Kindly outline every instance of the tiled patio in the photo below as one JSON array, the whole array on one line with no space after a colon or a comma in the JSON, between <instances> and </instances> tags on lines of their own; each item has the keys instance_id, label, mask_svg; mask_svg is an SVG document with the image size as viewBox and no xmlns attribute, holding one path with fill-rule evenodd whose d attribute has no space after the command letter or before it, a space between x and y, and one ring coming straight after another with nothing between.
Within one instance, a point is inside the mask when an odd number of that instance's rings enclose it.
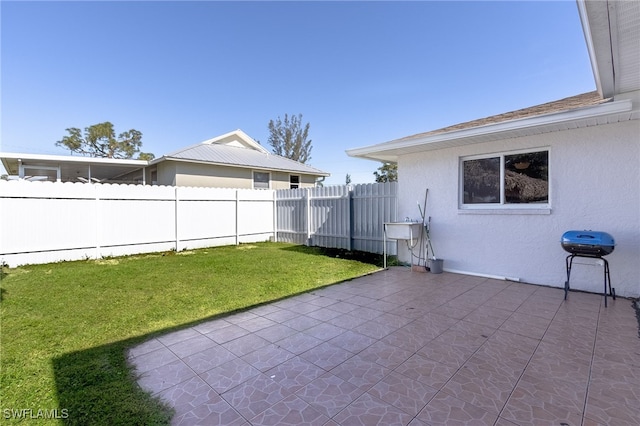
<instances>
[{"instance_id":1,"label":"tiled patio","mask_svg":"<svg viewBox=\"0 0 640 426\"><path fill-rule=\"evenodd\" d=\"M149 341L130 350L129 359L140 375L139 384L175 407L174 425L301 425L443 425L638 425L640 421L640 341L636 316L630 300L619 298L605 308L602 295L573 292L563 302L564 290L447 273L439 274L418 273L399 267L211 321Z\"/></svg>"}]
</instances>

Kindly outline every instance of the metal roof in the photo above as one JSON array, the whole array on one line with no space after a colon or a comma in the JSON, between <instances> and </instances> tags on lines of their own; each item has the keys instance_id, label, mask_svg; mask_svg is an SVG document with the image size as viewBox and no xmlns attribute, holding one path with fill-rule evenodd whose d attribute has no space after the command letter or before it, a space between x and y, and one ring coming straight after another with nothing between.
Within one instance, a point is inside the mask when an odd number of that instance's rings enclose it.
<instances>
[{"instance_id":1,"label":"metal roof","mask_svg":"<svg viewBox=\"0 0 640 426\"><path fill-rule=\"evenodd\" d=\"M284 157L261 151L251 148L247 148L216 143L211 143L207 142L187 147L152 161L151 164L166 160L195 162L220 165L278 171L293 172L304 174L320 176L328 176L330 174L310 166Z\"/></svg>"},{"instance_id":2,"label":"metal roof","mask_svg":"<svg viewBox=\"0 0 640 426\"><path fill-rule=\"evenodd\" d=\"M61 181L80 181L90 176L93 180L106 181L117 181L120 176L140 170L140 179L142 179L142 169L149 164L144 160L102 158L94 157L59 155L50 155L23 153L16 153L0 152L0 160L9 175L19 175L20 165L28 169L27 178L47 177L51 180L56 180L56 169L60 169Z\"/></svg>"},{"instance_id":3,"label":"metal roof","mask_svg":"<svg viewBox=\"0 0 640 426\"><path fill-rule=\"evenodd\" d=\"M280 156L272 154L240 129L228 133L176 151L151 161L73 156L46 155L17 153L0 153L0 161L10 175L18 175L21 165L28 168L29 177L56 180L58 173L62 181L86 181L88 176L91 180L106 181L117 181L123 176L138 171L139 176L128 178L143 180L143 168L168 160L188 162L275 171L279 171L316 176L329 176L330 174L305 164Z\"/></svg>"}]
</instances>

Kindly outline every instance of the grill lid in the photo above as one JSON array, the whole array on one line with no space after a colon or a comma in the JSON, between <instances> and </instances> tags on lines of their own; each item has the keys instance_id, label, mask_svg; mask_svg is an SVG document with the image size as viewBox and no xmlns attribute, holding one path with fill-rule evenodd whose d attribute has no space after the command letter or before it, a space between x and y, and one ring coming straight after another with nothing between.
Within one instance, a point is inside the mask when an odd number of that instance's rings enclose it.
<instances>
[{"instance_id":1,"label":"grill lid","mask_svg":"<svg viewBox=\"0 0 640 426\"><path fill-rule=\"evenodd\" d=\"M585 230L581 231L573 230L563 233L561 241L562 247L569 253L601 256L609 254L614 251L615 243L614 238L609 234L605 232Z\"/></svg>"}]
</instances>

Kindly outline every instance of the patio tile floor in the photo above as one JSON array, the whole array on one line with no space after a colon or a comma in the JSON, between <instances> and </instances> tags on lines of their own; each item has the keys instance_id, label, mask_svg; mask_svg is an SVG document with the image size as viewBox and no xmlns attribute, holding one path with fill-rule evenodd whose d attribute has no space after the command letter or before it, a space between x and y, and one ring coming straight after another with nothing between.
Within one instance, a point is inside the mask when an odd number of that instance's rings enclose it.
<instances>
[{"instance_id":1,"label":"patio tile floor","mask_svg":"<svg viewBox=\"0 0 640 426\"><path fill-rule=\"evenodd\" d=\"M636 316L630 300L619 298L605 308L602 295L572 292L565 302L561 289L446 273L436 275L412 272L406 268L398 267L209 321L146 342L129 350L128 358L139 377L139 385L175 408L173 425L351 425L394 424L415 426L448 424L465 425L637 425L640 413L640 341Z\"/></svg>"}]
</instances>

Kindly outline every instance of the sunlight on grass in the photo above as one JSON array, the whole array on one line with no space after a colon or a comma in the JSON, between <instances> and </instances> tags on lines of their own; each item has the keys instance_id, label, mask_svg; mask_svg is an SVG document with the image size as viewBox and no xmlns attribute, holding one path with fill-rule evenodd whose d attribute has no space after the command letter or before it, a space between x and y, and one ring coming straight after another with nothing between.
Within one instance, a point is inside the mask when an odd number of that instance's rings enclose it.
<instances>
[{"instance_id":1,"label":"sunlight on grass","mask_svg":"<svg viewBox=\"0 0 640 426\"><path fill-rule=\"evenodd\" d=\"M218 315L341 281L374 271L379 268L370 263L323 255L319 249L276 243L254 244L107 259L28 266L8 270L4 268L0 309L1 340L0 407L4 414L6 409L31 409L34 414L39 410L65 409L69 418L42 421L46 423L87 424L164 424L170 419L170 412L142 392L137 386L127 366L124 353L126 348L158 334Z\"/></svg>"}]
</instances>

